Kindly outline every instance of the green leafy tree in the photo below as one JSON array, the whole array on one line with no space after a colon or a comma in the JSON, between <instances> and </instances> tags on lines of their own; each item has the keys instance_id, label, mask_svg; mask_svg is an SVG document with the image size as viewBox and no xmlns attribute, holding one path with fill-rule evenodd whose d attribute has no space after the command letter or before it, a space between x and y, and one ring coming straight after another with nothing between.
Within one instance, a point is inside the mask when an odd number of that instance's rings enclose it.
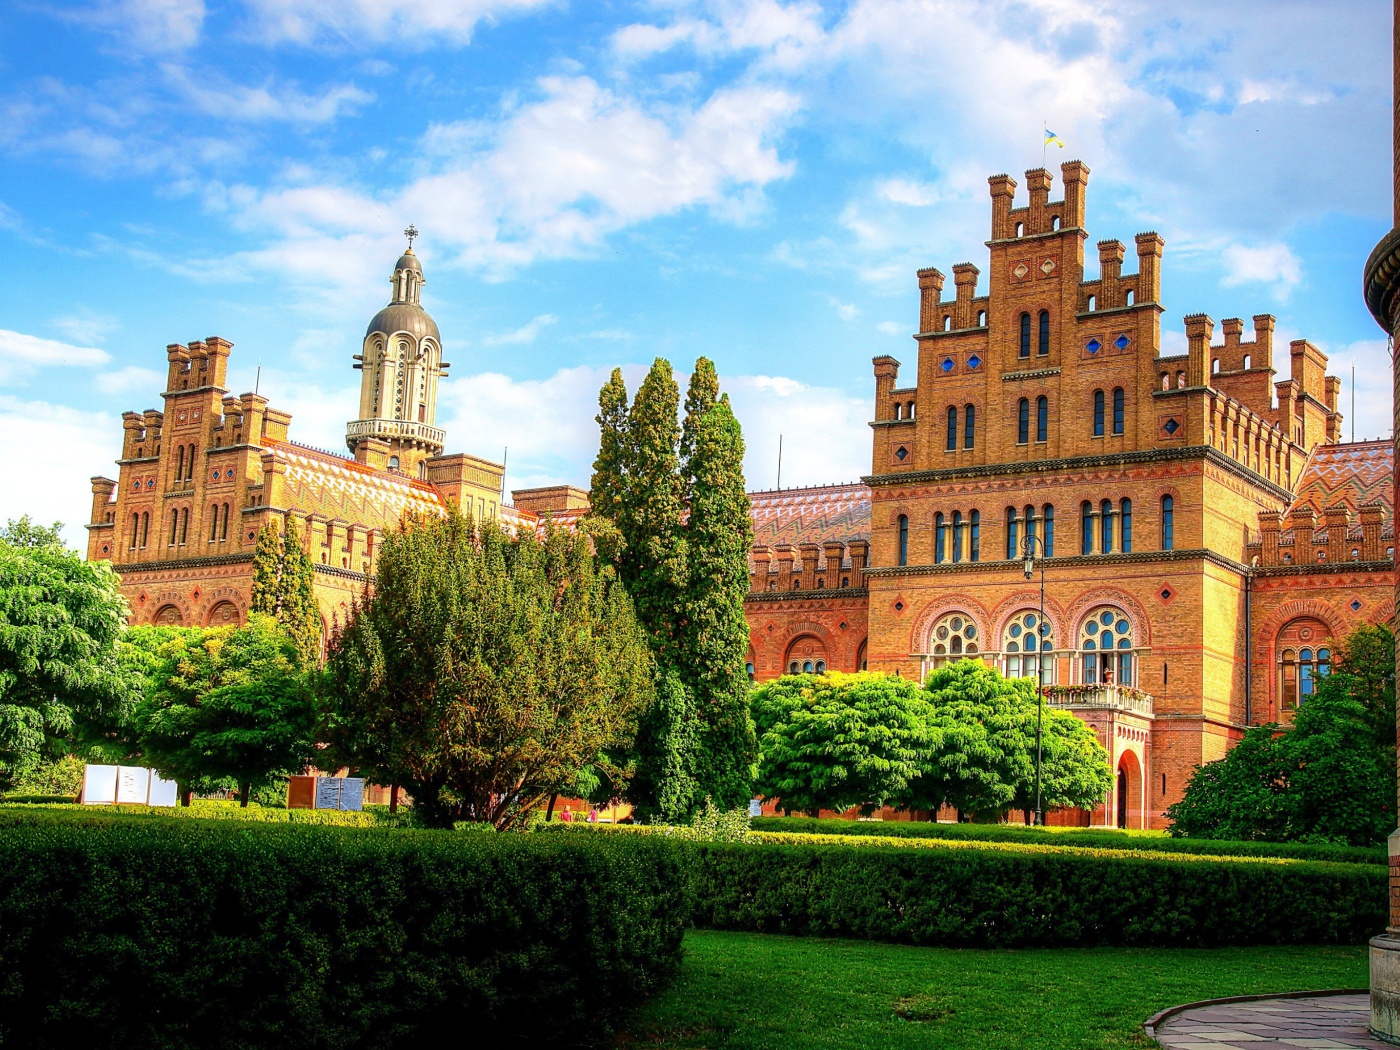
<instances>
[{"instance_id":1,"label":"green leafy tree","mask_svg":"<svg viewBox=\"0 0 1400 1050\"><path fill-rule=\"evenodd\" d=\"M246 626L182 631L161 644L150 693L140 704L135 717L141 751L154 768L186 789L195 783L226 777L238 785L242 805L246 806L253 789L306 768L315 753L316 705L311 681L296 645L275 620L263 613L252 613Z\"/></svg>"},{"instance_id":2,"label":"green leafy tree","mask_svg":"<svg viewBox=\"0 0 1400 1050\"><path fill-rule=\"evenodd\" d=\"M725 395L709 405L694 423L687 460L690 511L684 529L689 557L680 628L682 662L704 730L697 772L697 799L708 795L724 810L745 804L751 795L751 768L756 756L754 730L749 714L749 686L745 666L750 634L744 612L744 598L749 588L748 560L753 540L752 520L743 475L744 444L740 426ZM699 406L704 400L697 394L686 400ZM709 381L713 382L713 366L708 366Z\"/></svg>"},{"instance_id":3,"label":"green leafy tree","mask_svg":"<svg viewBox=\"0 0 1400 1050\"><path fill-rule=\"evenodd\" d=\"M600 428L600 445L592 476L590 492L590 510L592 515L615 523L628 498L627 491L630 472L630 440L627 392L621 369L614 369L599 395L599 415L595 418ZM616 560L621 550L608 553L609 560Z\"/></svg>"},{"instance_id":4,"label":"green leafy tree","mask_svg":"<svg viewBox=\"0 0 1400 1050\"><path fill-rule=\"evenodd\" d=\"M705 416L718 402L720 395L718 375L713 362L702 356L697 360L688 385L684 406L684 416L681 426L678 450L679 467L683 481L683 499L688 502L692 496L691 487L695 472L692 460L698 442L701 423Z\"/></svg>"},{"instance_id":5,"label":"green leafy tree","mask_svg":"<svg viewBox=\"0 0 1400 1050\"><path fill-rule=\"evenodd\" d=\"M348 623L331 644L323 685L325 734L336 756L382 782L404 785L429 825L442 827L463 820L489 823L500 829L515 826L553 794L572 788L584 768L631 742L639 712L652 702L652 662L629 598L610 567L600 568L583 535L549 528L541 540L528 530L513 538L494 525L478 529L453 506L445 517L408 521L382 545L373 595L352 611Z\"/></svg>"},{"instance_id":6,"label":"green leafy tree","mask_svg":"<svg viewBox=\"0 0 1400 1050\"><path fill-rule=\"evenodd\" d=\"M675 668L667 668L658 675L653 701L640 716L631 777L626 794L642 816L669 824L679 824L688 819L704 796L698 791L697 766L700 760L702 724L696 712L694 697L680 673Z\"/></svg>"},{"instance_id":7,"label":"green leafy tree","mask_svg":"<svg viewBox=\"0 0 1400 1050\"><path fill-rule=\"evenodd\" d=\"M1328 841L1360 846L1381 842L1395 826L1396 771L1394 725L1394 642L1386 628L1360 627L1337 651L1337 667L1297 711L1291 728L1273 724L1250 728L1224 758L1196 768L1180 801L1167 810L1174 836L1275 841Z\"/></svg>"},{"instance_id":8,"label":"green leafy tree","mask_svg":"<svg viewBox=\"0 0 1400 1050\"><path fill-rule=\"evenodd\" d=\"M960 660L932 671L924 686L933 707L934 750L927 756L928 771L921 783L916 808L935 810L943 803L981 819L997 817L1008 809L1034 809L1036 729L1039 708L1034 680L1008 677L978 660ZM1070 713L1047 706L1043 709L1042 748L1042 806L1089 808L1103 802L1112 780L1106 752L1090 728Z\"/></svg>"},{"instance_id":9,"label":"green leafy tree","mask_svg":"<svg viewBox=\"0 0 1400 1050\"><path fill-rule=\"evenodd\" d=\"M302 660L312 662L320 653L322 622L314 591L314 565L304 547L295 516L288 515L282 530L270 522L260 530L253 557L250 611L272 616L291 637Z\"/></svg>"},{"instance_id":10,"label":"green leafy tree","mask_svg":"<svg viewBox=\"0 0 1400 1050\"><path fill-rule=\"evenodd\" d=\"M122 719L135 697L117 661L118 644L128 611L110 562L89 562L60 543L57 526L45 530L23 518L0 531L0 787L26 775L43 762L69 753L74 735L85 723Z\"/></svg>"},{"instance_id":11,"label":"green leafy tree","mask_svg":"<svg viewBox=\"0 0 1400 1050\"><path fill-rule=\"evenodd\" d=\"M842 811L858 805L865 813L886 804L903 809L919 792L918 783L926 768L923 756L936 749L936 732L932 727L933 707L917 685L901 678L874 672L786 676L759 686L752 691L752 709L759 740L757 792L779 802L785 811L802 811L815 816L821 808Z\"/></svg>"}]
</instances>

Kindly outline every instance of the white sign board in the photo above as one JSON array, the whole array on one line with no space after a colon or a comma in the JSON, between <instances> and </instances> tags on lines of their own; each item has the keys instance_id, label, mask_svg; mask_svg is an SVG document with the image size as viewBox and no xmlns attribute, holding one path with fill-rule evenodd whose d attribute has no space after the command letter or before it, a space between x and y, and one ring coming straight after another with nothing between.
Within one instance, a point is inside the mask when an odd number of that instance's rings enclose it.
<instances>
[{"instance_id":1,"label":"white sign board","mask_svg":"<svg viewBox=\"0 0 1400 1050\"><path fill-rule=\"evenodd\" d=\"M177 805L178 797L178 787L177 782L163 779L152 769L150 779L148 805L153 806L173 807Z\"/></svg>"},{"instance_id":2,"label":"white sign board","mask_svg":"<svg viewBox=\"0 0 1400 1050\"><path fill-rule=\"evenodd\" d=\"M110 765L85 765L82 799L85 804L94 805L110 805L116 803L117 791L118 767Z\"/></svg>"},{"instance_id":3,"label":"white sign board","mask_svg":"<svg viewBox=\"0 0 1400 1050\"><path fill-rule=\"evenodd\" d=\"M364 779L358 778L318 777L315 782L314 808L318 809L333 810L360 811L363 807L363 791Z\"/></svg>"},{"instance_id":4,"label":"white sign board","mask_svg":"<svg viewBox=\"0 0 1400 1050\"><path fill-rule=\"evenodd\" d=\"M118 773L116 797L117 804L146 804L149 794L150 771L146 768L121 766Z\"/></svg>"},{"instance_id":5,"label":"white sign board","mask_svg":"<svg viewBox=\"0 0 1400 1050\"><path fill-rule=\"evenodd\" d=\"M341 779L332 777L321 777L316 780L316 786L314 807L317 809L336 810L340 809Z\"/></svg>"}]
</instances>

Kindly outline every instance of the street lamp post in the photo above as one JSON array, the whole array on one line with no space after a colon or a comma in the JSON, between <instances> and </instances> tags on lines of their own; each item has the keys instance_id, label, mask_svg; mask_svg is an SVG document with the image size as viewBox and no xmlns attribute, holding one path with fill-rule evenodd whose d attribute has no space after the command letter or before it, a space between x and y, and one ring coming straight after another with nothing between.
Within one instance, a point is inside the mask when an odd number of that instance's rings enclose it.
<instances>
[{"instance_id":1,"label":"street lamp post","mask_svg":"<svg viewBox=\"0 0 1400 1050\"><path fill-rule=\"evenodd\" d=\"M1026 580L1032 580L1038 560L1040 573L1039 609L1034 641L1037 673L1036 773L1035 778L1035 826L1044 826L1044 815L1042 805L1042 745L1044 694L1043 639L1046 633L1045 620L1045 561L1043 540L1033 532L1028 531L1023 544L1023 569ZM1040 557L1035 556L1037 543L1040 548Z\"/></svg>"}]
</instances>

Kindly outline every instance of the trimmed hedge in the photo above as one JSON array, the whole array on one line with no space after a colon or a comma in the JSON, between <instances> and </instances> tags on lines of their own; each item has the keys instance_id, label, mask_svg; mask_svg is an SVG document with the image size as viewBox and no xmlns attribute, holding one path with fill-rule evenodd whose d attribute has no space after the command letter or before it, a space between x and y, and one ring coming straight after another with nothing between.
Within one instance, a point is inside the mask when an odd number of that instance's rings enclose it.
<instances>
[{"instance_id":1,"label":"trimmed hedge","mask_svg":"<svg viewBox=\"0 0 1400 1050\"><path fill-rule=\"evenodd\" d=\"M679 856L673 843L640 837L457 835L447 832L306 827L14 807L0 815L0 1045L32 1047L275 1048L394 1048L448 1035L480 1046L574 1044L604 1041L629 1008L676 973L687 908Z\"/></svg>"},{"instance_id":2,"label":"trimmed hedge","mask_svg":"<svg viewBox=\"0 0 1400 1050\"><path fill-rule=\"evenodd\" d=\"M1347 863L1387 864L1385 844L1367 848L1336 845L1176 838L1163 835L1145 835L1110 829L1044 829L1015 825L975 824L941 824L929 822L859 821L838 818L760 817L750 821L754 831L951 839L976 839L995 842L1015 842L1106 849L1228 856L1274 857Z\"/></svg>"},{"instance_id":3,"label":"trimmed hedge","mask_svg":"<svg viewBox=\"0 0 1400 1050\"><path fill-rule=\"evenodd\" d=\"M391 815L385 806L372 806L360 811L266 808L254 805L244 809L236 803L197 800L189 807L152 807L143 805L99 806L86 806L73 803L71 799L53 799L42 795L31 798L0 798L0 826L5 822L4 812L7 805L17 802L40 806L49 812L54 810L122 818L154 817L184 819L202 819L259 823L294 824L359 827L416 827L413 811L407 808Z\"/></svg>"},{"instance_id":4,"label":"trimmed hedge","mask_svg":"<svg viewBox=\"0 0 1400 1050\"><path fill-rule=\"evenodd\" d=\"M678 843L687 853L695 924L720 929L889 940L917 944L967 947L1212 946L1299 943L1359 943L1384 927L1387 920L1387 872L1379 866L1313 862L1255 863L988 849L911 849L899 845L767 844Z\"/></svg>"}]
</instances>

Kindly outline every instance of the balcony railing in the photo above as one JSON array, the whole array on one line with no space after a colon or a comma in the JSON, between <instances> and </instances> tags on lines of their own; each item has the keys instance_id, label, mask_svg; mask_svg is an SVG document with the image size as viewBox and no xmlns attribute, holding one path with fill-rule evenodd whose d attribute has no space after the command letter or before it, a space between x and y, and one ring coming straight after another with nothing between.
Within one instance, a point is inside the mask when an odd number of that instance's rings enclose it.
<instances>
[{"instance_id":1,"label":"balcony railing","mask_svg":"<svg viewBox=\"0 0 1400 1050\"><path fill-rule=\"evenodd\" d=\"M1115 684L1094 684L1090 685L1063 685L1047 686L1045 691L1048 703L1053 706L1072 708L1077 707L1104 708L1124 711L1148 717L1153 717L1153 699L1151 695L1136 688Z\"/></svg>"},{"instance_id":2,"label":"balcony railing","mask_svg":"<svg viewBox=\"0 0 1400 1050\"><path fill-rule=\"evenodd\" d=\"M347 426L347 438L363 437L396 438L411 440L441 446L445 444L445 430L414 421L378 419L367 419L349 422Z\"/></svg>"}]
</instances>

